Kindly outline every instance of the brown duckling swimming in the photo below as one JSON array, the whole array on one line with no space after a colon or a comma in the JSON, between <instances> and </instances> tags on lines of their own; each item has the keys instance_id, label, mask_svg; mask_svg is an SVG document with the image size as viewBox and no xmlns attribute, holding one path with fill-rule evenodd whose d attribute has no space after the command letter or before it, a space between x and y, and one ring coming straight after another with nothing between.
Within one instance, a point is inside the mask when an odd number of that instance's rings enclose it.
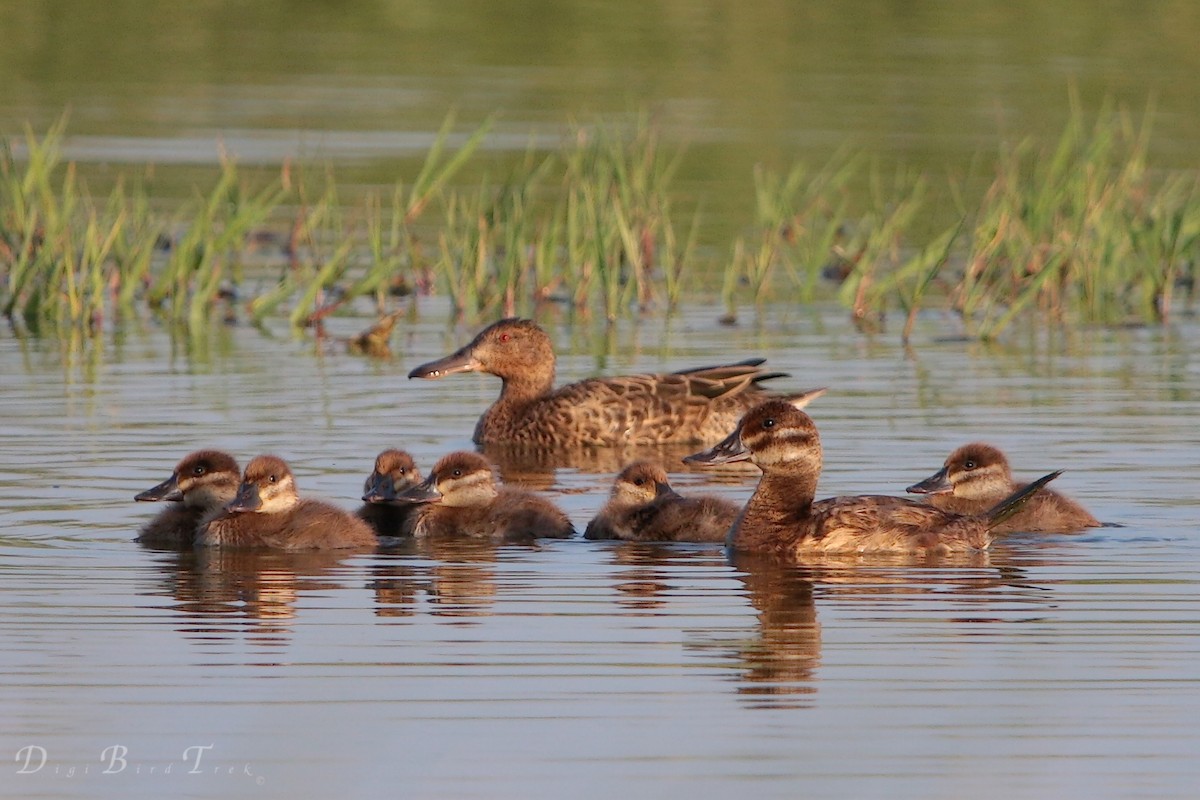
<instances>
[{"instance_id":1,"label":"brown duckling swimming","mask_svg":"<svg viewBox=\"0 0 1200 800\"><path fill-rule=\"evenodd\" d=\"M961 514L975 514L982 513L1027 484L1014 481L1007 458L999 449L986 443L977 442L958 447L945 461L943 468L928 478L907 488L908 493L924 494L928 503L939 508ZM1071 533L1101 524L1079 504L1050 489L1042 489L1032 496L1025 505L1010 517L993 528L993 533L1031 532Z\"/></svg>"},{"instance_id":2,"label":"brown duckling swimming","mask_svg":"<svg viewBox=\"0 0 1200 800\"><path fill-rule=\"evenodd\" d=\"M287 550L316 550L375 547L377 539L371 527L361 519L331 504L298 496L293 475L286 462L275 456L265 455L254 458L246 468L236 496L200 528L196 541L197 546L257 547Z\"/></svg>"},{"instance_id":3,"label":"brown duckling swimming","mask_svg":"<svg viewBox=\"0 0 1200 800\"><path fill-rule=\"evenodd\" d=\"M730 533L729 545L734 551L757 552L798 560L824 553L879 552L927 554L987 549L991 540L991 529L1010 515L1041 486L1058 476L1057 472L1040 479L982 515L963 516L904 498L871 495L838 497L813 503L822 465L822 451L817 429L807 414L785 401L767 401L746 414L732 435L709 450L687 458L691 462L717 464L749 459L764 472L758 486Z\"/></svg>"},{"instance_id":4,"label":"brown duckling swimming","mask_svg":"<svg viewBox=\"0 0 1200 800\"><path fill-rule=\"evenodd\" d=\"M586 539L617 539L637 541L724 542L740 508L730 501L714 496L682 497L671 486L666 473L661 467L646 461L637 461L624 468L616 477L607 503L589 523L584 534Z\"/></svg>"},{"instance_id":5,"label":"brown duckling swimming","mask_svg":"<svg viewBox=\"0 0 1200 800\"><path fill-rule=\"evenodd\" d=\"M568 517L552 503L532 493L510 486L497 486L491 464L481 455L465 450L446 455L437 462L427 479L419 485L389 496L385 486L382 496L370 498L420 504L411 529L416 536L464 536L481 537L503 542L526 541L536 538L568 538L576 533Z\"/></svg>"},{"instance_id":6,"label":"brown duckling swimming","mask_svg":"<svg viewBox=\"0 0 1200 800\"><path fill-rule=\"evenodd\" d=\"M168 506L142 528L137 539L143 543L161 545L192 545L198 526L206 516L218 510L236 495L241 473L234 457L220 450L199 450L185 456L176 466L171 476L157 485L136 495L134 499L138 501L170 501Z\"/></svg>"},{"instance_id":7,"label":"brown duckling swimming","mask_svg":"<svg viewBox=\"0 0 1200 800\"><path fill-rule=\"evenodd\" d=\"M555 356L549 336L533 321L511 318L494 323L455 353L411 370L409 378L438 378L454 373L480 371L499 376L503 382L499 399L479 418L473 442L545 448L711 442L723 437L747 410L770 396L759 384L783 374L762 371L760 358L727 365L698 368L674 373L588 379L554 389ZM822 394L823 388L789 398L804 403Z\"/></svg>"},{"instance_id":8,"label":"brown duckling swimming","mask_svg":"<svg viewBox=\"0 0 1200 800\"><path fill-rule=\"evenodd\" d=\"M388 449L381 452L376 458L373 471L365 482L363 492L364 503L355 514L373 527L377 535L397 537L411 534L411 523L417 506L413 504L394 504L386 502L371 502L369 498L380 496L387 492L393 495L420 483L422 478L411 455L404 450Z\"/></svg>"}]
</instances>

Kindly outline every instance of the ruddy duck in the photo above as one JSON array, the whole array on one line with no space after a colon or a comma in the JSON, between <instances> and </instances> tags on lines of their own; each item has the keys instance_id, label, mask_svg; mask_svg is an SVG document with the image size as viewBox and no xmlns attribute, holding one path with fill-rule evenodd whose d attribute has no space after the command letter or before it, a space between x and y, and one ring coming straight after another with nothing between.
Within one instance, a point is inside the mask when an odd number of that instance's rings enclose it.
<instances>
[{"instance_id":1,"label":"ruddy duck","mask_svg":"<svg viewBox=\"0 0 1200 800\"><path fill-rule=\"evenodd\" d=\"M992 528L1016 511L1026 499L1060 473L1052 473L1008 498L984 514L965 516L903 498L873 495L838 497L813 503L822 465L822 450L817 429L808 415L786 401L767 401L746 414L733 434L709 450L686 458L689 462L715 464L750 460L764 472L757 488L732 528L727 543L734 551L759 552L796 560L824 553L879 552L927 554L984 550L990 545Z\"/></svg>"},{"instance_id":2,"label":"ruddy duck","mask_svg":"<svg viewBox=\"0 0 1200 800\"><path fill-rule=\"evenodd\" d=\"M404 450L388 449L377 455L373 471L364 484L363 495L364 505L357 510L357 516L372 526L379 536L403 536L411 533L411 523L416 506L412 504L399 505L381 501L372 501L376 497L382 497L386 490L392 497L397 493L420 483L422 478L411 455Z\"/></svg>"},{"instance_id":3,"label":"ruddy duck","mask_svg":"<svg viewBox=\"0 0 1200 800\"><path fill-rule=\"evenodd\" d=\"M257 547L287 550L315 550L374 547L377 543L375 534L367 523L340 508L318 500L302 499L298 496L293 475L286 462L277 457L267 455L254 458L247 466L235 497L201 527L196 542L197 546Z\"/></svg>"},{"instance_id":4,"label":"ruddy duck","mask_svg":"<svg viewBox=\"0 0 1200 800\"><path fill-rule=\"evenodd\" d=\"M207 515L218 510L236 495L240 479L240 470L233 456L219 450L200 450L189 454L177 464L171 476L152 488L137 494L134 499L138 501L170 501L169 505L142 528L137 539L143 543L159 545L191 545L195 538L198 526Z\"/></svg>"},{"instance_id":5,"label":"ruddy duck","mask_svg":"<svg viewBox=\"0 0 1200 800\"><path fill-rule=\"evenodd\" d=\"M418 536L443 536L452 535L482 537L498 541L527 541L536 538L567 538L574 535L574 528L567 516L551 502L529 492L509 486L497 486L491 464L480 454L460 450L440 458L425 482L389 497L385 487L382 497L397 502L421 504L416 513L412 531Z\"/></svg>"},{"instance_id":6,"label":"ruddy duck","mask_svg":"<svg viewBox=\"0 0 1200 800\"><path fill-rule=\"evenodd\" d=\"M619 539L636 541L723 542L740 509L736 504L721 498L710 496L682 497L671 486L666 473L661 467L646 461L638 461L627 466L616 477L607 503L589 523L583 536L588 539Z\"/></svg>"},{"instance_id":7,"label":"ruddy duck","mask_svg":"<svg viewBox=\"0 0 1200 800\"><path fill-rule=\"evenodd\" d=\"M479 371L497 375L503 382L500 397L481 417L474 432L474 443L557 448L567 447L711 442L725 435L745 411L770 396L759 384L782 375L760 369L763 359L752 359L733 364L692 369L674 373L588 379L554 389L555 356L549 336L533 321L511 318L494 323L455 353L412 370L408 377L430 379L461 372ZM789 398L804 403L825 392L819 389Z\"/></svg>"},{"instance_id":8,"label":"ruddy duck","mask_svg":"<svg viewBox=\"0 0 1200 800\"><path fill-rule=\"evenodd\" d=\"M961 514L975 514L982 513L1027 484L1015 482L1007 458L999 449L986 443L977 442L958 447L945 461L943 468L928 478L907 488L909 493L926 495L926 502L939 508ZM1071 533L1101 524L1079 504L1050 489L1043 489L1032 496L1024 506L1009 518L993 528L993 533L1029 532Z\"/></svg>"}]
</instances>

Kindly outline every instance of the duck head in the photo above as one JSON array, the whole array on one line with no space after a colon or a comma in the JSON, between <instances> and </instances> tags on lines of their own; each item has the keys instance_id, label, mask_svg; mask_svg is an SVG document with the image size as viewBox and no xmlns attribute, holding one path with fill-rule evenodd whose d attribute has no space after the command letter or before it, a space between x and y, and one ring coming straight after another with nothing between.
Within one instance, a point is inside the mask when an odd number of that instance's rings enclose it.
<instances>
[{"instance_id":1,"label":"duck head","mask_svg":"<svg viewBox=\"0 0 1200 800\"><path fill-rule=\"evenodd\" d=\"M367 502L384 503L395 499L396 494L421 482L421 477L412 456L404 450L388 449L378 455L372 472L365 482L362 499Z\"/></svg>"},{"instance_id":2,"label":"duck head","mask_svg":"<svg viewBox=\"0 0 1200 800\"><path fill-rule=\"evenodd\" d=\"M207 508L217 508L231 500L237 492L241 472L235 459L225 452L216 450L200 450L185 456L176 466L171 476L157 485L136 495L135 501L166 501L181 502L190 507Z\"/></svg>"},{"instance_id":3,"label":"duck head","mask_svg":"<svg viewBox=\"0 0 1200 800\"><path fill-rule=\"evenodd\" d=\"M293 474L286 462L275 456L266 455L256 457L247 465L235 497L224 506L225 512L236 513L252 512L257 513L276 513L290 509L299 502Z\"/></svg>"},{"instance_id":4,"label":"duck head","mask_svg":"<svg viewBox=\"0 0 1200 800\"><path fill-rule=\"evenodd\" d=\"M764 402L745 414L732 434L708 450L688 456L684 460L690 463L709 465L723 464L749 460L766 472L770 471L811 473L819 475L822 462L822 451L818 432L811 418L792 402L780 399Z\"/></svg>"},{"instance_id":5,"label":"duck head","mask_svg":"<svg viewBox=\"0 0 1200 800\"><path fill-rule=\"evenodd\" d=\"M436 379L450 374L477 371L490 373L510 382L553 385L555 358L550 338L538 325L530 320L507 318L493 324L479 333L472 341L449 356L418 366L409 373L408 378Z\"/></svg>"},{"instance_id":6,"label":"duck head","mask_svg":"<svg viewBox=\"0 0 1200 800\"><path fill-rule=\"evenodd\" d=\"M476 507L486 505L494 499L498 493L491 464L481 455L467 451L458 451L445 456L437 462L427 479L419 484L396 494L394 500L398 502L437 503L449 507Z\"/></svg>"},{"instance_id":7,"label":"duck head","mask_svg":"<svg viewBox=\"0 0 1200 800\"><path fill-rule=\"evenodd\" d=\"M976 442L959 447L948 457L942 469L922 481L907 487L906 492L917 494L935 494L952 493L956 496L969 499L993 497L1011 492L1011 471L1006 458L1000 450L986 443Z\"/></svg>"}]
</instances>

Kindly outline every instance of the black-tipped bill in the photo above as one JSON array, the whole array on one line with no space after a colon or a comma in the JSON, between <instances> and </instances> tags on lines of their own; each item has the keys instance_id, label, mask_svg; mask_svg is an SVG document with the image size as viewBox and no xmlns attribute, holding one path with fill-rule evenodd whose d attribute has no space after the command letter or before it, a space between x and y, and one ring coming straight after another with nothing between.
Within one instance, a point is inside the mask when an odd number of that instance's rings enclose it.
<instances>
[{"instance_id":1,"label":"black-tipped bill","mask_svg":"<svg viewBox=\"0 0 1200 800\"><path fill-rule=\"evenodd\" d=\"M948 478L948 472L947 468L943 468L936 473L921 481L906 488L906 492L917 494L941 494L953 491L953 487Z\"/></svg>"},{"instance_id":2,"label":"black-tipped bill","mask_svg":"<svg viewBox=\"0 0 1200 800\"><path fill-rule=\"evenodd\" d=\"M682 460L686 463L706 465L717 465L750 460L750 452L741 441L740 427L729 436L711 448L707 450L687 456Z\"/></svg>"},{"instance_id":3,"label":"black-tipped bill","mask_svg":"<svg viewBox=\"0 0 1200 800\"><path fill-rule=\"evenodd\" d=\"M172 473L172 476L152 488L135 495L135 501L172 501L177 502L183 500L183 495L178 486L177 476Z\"/></svg>"}]
</instances>

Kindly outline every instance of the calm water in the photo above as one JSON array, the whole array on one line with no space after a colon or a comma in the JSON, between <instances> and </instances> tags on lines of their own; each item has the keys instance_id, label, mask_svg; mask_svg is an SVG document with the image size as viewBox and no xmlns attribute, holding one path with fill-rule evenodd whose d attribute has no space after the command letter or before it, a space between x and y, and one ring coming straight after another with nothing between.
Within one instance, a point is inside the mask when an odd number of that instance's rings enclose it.
<instances>
[{"instance_id":1,"label":"calm water","mask_svg":"<svg viewBox=\"0 0 1200 800\"><path fill-rule=\"evenodd\" d=\"M449 327L436 300L399 326L396 361L374 363L288 336L228 328L188 343L149 326L91 345L0 338L0 795L7 797L321 796L494 797L1194 797L1200 789L1200 656L1199 325L1189 318L1170 328L1019 334L994 349L945 340L953 322L924 319L913 352L855 333L841 311L780 309L734 330L715 325L719 310L696 305L681 319L599 329L546 316L561 353L560 378L684 367L758 354L792 375L783 386L831 388L813 408L828 458L820 493L894 492L935 470L953 446L983 438L1005 448L1022 476L1065 468L1059 486L1114 526L1078 536L1012 537L976 561L828 563L793 569L726 559L715 546L635 547L571 540L530 548L449 548L346 557L189 555L143 549L131 539L156 508L131 501L197 446L286 456L303 490L352 506L378 449L405 446L425 469L442 453L468 445L475 418L498 391L492 378L410 383L406 370L462 344L475 329ZM535 133L553 141L569 119L621 119L646 107L688 151L676 182L683 204L703 207L706 227L737 231L752 223L752 165L820 162L844 145L941 175L987 177L976 156L1001 140L1060 131L1072 86L1089 114L1110 98L1137 111L1155 100L1154 166L1195 170L1200 143L1200 3L860 0L829 4L697 2L262 2L145 0L88 6L56 0L0 0L0 135L44 129L70 108L68 152L98 194L124 170L143 177L159 196L191 197L193 183L209 184L221 145L245 163L274 166L287 157L332 164L347 190L408 180L450 108L463 132L498 112L491 153L521 152ZM582 528L604 500L612 474L629 454L606 453L572 467L502 464L506 476L551 494ZM668 452L679 488L748 497L753 474L685 471ZM366 321L340 319L334 333L357 333Z\"/></svg>"},{"instance_id":2,"label":"calm water","mask_svg":"<svg viewBox=\"0 0 1200 800\"><path fill-rule=\"evenodd\" d=\"M407 446L425 468L441 453L468 445L474 417L497 391L495 380L470 375L439 382L407 382L406 369L447 351L472 331L446 328L439 308L428 306L396 336L404 354L382 364L247 330L221 332L191 355L155 329L137 332L95 354L65 360L55 345L0 339L0 514L0 747L4 796L359 796L386 792L416 797L809 796L820 797L1193 796L1199 779L1200 549L1197 544L1200 378L1191 346L1198 326L1038 337L995 351L932 338L944 323L930 320L916 354L854 334L842 313L783 311L733 331L715 326L716 309L699 309L672 324L623 325L607 335L546 320L562 353L561 378L683 366L756 352L791 374L785 385L832 387L813 409L829 462L821 494L897 490L934 470L953 446L980 437L1005 447L1021 475L1065 468L1060 486L1114 526L1078 536L1014 537L975 561L830 563L792 569L726 560L715 546L637 547L569 540L536 547L453 547L350 557L181 554L142 549L131 537L156 509L131 497L166 476L179 455L203 444L228 448L242 457L273 450L292 461L302 490L351 506L377 449ZM564 505L580 529L603 502L610 474L600 462L524 476ZM681 471L676 483L744 499L753 477Z\"/></svg>"}]
</instances>

